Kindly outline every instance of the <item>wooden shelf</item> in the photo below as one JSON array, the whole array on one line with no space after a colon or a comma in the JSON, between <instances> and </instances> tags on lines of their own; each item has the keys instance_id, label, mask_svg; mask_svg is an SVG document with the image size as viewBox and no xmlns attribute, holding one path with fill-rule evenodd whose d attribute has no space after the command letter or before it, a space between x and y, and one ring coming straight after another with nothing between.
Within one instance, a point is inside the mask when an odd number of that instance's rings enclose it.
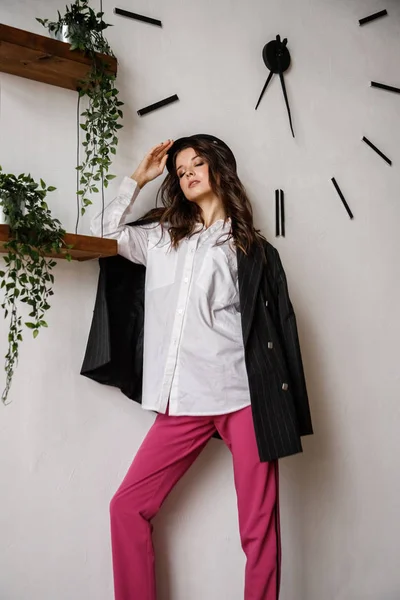
<instances>
[{"instance_id":1,"label":"wooden shelf","mask_svg":"<svg viewBox=\"0 0 400 600\"><path fill-rule=\"evenodd\" d=\"M83 52L76 50L70 51L70 44L2 24L0 24L0 71L41 82L72 90L77 90L79 80L83 79L89 71L91 66L91 60ZM98 56L108 64L109 73L117 74L117 59L99 53Z\"/></svg>"},{"instance_id":2,"label":"wooden shelf","mask_svg":"<svg viewBox=\"0 0 400 600\"><path fill-rule=\"evenodd\" d=\"M69 44L43 36L2 24L0 24L0 71L37 81L76 91L78 86L78 82L87 75L91 67L91 60L82 52L77 50L71 51ZM66 244L74 246L71 250L64 249L61 253L50 255L56 258L65 258L65 254L69 252L74 260L82 261L117 255L118 249L116 240L71 234L66 234L64 239ZM117 74L117 60L113 57L99 54L97 55L108 64L108 73ZM0 224L0 253L5 252L3 245L9 240L9 226Z\"/></svg>"},{"instance_id":3,"label":"wooden shelf","mask_svg":"<svg viewBox=\"0 0 400 600\"><path fill-rule=\"evenodd\" d=\"M101 257L115 256L118 252L118 245L116 240L82 235L70 234L66 234L64 238L65 243L74 247L71 250L65 249L60 253L54 253L50 255L54 258L58 258L65 259L65 254L69 252L74 260L83 261L97 259ZM9 225L0 224L0 253L7 252L4 248L4 243L9 241Z\"/></svg>"}]
</instances>

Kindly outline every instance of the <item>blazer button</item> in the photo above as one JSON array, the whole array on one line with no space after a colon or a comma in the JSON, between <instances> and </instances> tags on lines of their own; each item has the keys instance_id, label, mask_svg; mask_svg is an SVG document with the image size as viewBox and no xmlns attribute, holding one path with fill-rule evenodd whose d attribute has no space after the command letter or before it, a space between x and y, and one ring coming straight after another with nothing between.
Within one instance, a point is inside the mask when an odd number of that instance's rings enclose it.
<instances>
[{"instance_id":1,"label":"blazer button","mask_svg":"<svg viewBox=\"0 0 400 600\"><path fill-rule=\"evenodd\" d=\"M268 348L271 349L273 348L273 342L268 342Z\"/></svg>"},{"instance_id":2,"label":"blazer button","mask_svg":"<svg viewBox=\"0 0 400 600\"><path fill-rule=\"evenodd\" d=\"M265 306L268 306L268 301L266 301L265 304Z\"/></svg>"},{"instance_id":3,"label":"blazer button","mask_svg":"<svg viewBox=\"0 0 400 600\"><path fill-rule=\"evenodd\" d=\"M288 385L287 383L283 383L282 385L282 389L285 391L287 391L289 386Z\"/></svg>"}]
</instances>

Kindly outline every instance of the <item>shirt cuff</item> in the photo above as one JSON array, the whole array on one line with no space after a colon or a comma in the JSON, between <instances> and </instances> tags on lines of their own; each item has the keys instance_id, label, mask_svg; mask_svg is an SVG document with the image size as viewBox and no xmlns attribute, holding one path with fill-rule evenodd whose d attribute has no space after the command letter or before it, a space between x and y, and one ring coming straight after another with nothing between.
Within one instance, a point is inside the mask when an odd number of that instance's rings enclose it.
<instances>
[{"instance_id":1,"label":"shirt cuff","mask_svg":"<svg viewBox=\"0 0 400 600\"><path fill-rule=\"evenodd\" d=\"M122 195L128 197L130 201L137 196L140 190L138 183L133 179L131 177L125 176L121 182L118 195Z\"/></svg>"}]
</instances>

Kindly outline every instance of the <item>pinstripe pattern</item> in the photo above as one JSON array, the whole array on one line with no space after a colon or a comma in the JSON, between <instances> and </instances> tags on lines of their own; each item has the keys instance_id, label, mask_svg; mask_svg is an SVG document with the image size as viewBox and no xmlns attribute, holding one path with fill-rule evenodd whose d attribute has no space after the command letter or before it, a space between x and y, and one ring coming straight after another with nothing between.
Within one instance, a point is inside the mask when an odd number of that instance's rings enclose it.
<instances>
[{"instance_id":1,"label":"pinstripe pattern","mask_svg":"<svg viewBox=\"0 0 400 600\"><path fill-rule=\"evenodd\" d=\"M254 425L260 460L269 461L302 451L300 436L313 433L295 315L290 299L286 277L278 252L270 243L264 242L264 248L256 247L248 257L238 248L237 255L242 327ZM102 383L119 387L124 394L137 402L141 401L142 360L143 352L144 290L145 268L118 256L100 259L100 275L92 324L81 374Z\"/></svg>"},{"instance_id":2,"label":"pinstripe pattern","mask_svg":"<svg viewBox=\"0 0 400 600\"><path fill-rule=\"evenodd\" d=\"M241 309L247 368L256 436L261 460L266 461L296 453L302 451L300 436L312 433L312 426L295 316L289 295L286 277L278 252L270 243L264 242L265 263L262 248L255 248L250 256L246 256L238 248L238 272ZM288 390L281 388L284 383L288 384ZM273 342L270 350L268 342Z\"/></svg>"},{"instance_id":3,"label":"pinstripe pattern","mask_svg":"<svg viewBox=\"0 0 400 600\"><path fill-rule=\"evenodd\" d=\"M99 259L100 272L96 299L91 327L85 354L81 370L81 374L101 383L117 387L127 396L137 402L141 402L144 310L144 290L145 268L120 256Z\"/></svg>"}]
</instances>

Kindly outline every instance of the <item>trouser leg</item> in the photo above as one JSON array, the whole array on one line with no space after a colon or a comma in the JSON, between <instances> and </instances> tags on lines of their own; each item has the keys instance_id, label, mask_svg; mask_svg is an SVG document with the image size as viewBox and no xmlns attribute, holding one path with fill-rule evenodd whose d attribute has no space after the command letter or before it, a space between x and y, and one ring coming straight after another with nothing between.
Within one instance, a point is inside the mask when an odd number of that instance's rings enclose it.
<instances>
[{"instance_id":1,"label":"trouser leg","mask_svg":"<svg viewBox=\"0 0 400 600\"><path fill-rule=\"evenodd\" d=\"M281 554L280 543L278 480L278 461L260 462L255 436L251 406L239 411L219 417L215 422L220 434L232 452L234 471L234 478L237 495L240 534L243 549L246 555L245 586L244 600L277 600L279 595Z\"/></svg>"},{"instance_id":2,"label":"trouser leg","mask_svg":"<svg viewBox=\"0 0 400 600\"><path fill-rule=\"evenodd\" d=\"M124 479L110 503L111 533L115 596L115 600L156 600L156 591L151 519L155 516L170 491L191 465L209 440L215 430L212 419L204 417L177 417L159 414L139 449Z\"/></svg>"}]
</instances>

